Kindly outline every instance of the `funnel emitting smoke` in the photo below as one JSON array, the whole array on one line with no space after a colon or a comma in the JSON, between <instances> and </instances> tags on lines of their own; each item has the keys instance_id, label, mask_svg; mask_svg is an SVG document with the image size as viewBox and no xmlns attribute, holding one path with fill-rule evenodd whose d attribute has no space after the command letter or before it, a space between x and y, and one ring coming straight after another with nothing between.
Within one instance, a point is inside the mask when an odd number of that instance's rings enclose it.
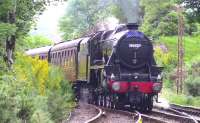
<instances>
[{"instance_id":1,"label":"funnel emitting smoke","mask_svg":"<svg viewBox=\"0 0 200 123\"><path fill-rule=\"evenodd\" d=\"M140 17L140 13L139 15L140 9L139 4L139 0L118 0L119 5L121 8L125 17L126 17L127 21L127 23L139 23Z\"/></svg>"}]
</instances>

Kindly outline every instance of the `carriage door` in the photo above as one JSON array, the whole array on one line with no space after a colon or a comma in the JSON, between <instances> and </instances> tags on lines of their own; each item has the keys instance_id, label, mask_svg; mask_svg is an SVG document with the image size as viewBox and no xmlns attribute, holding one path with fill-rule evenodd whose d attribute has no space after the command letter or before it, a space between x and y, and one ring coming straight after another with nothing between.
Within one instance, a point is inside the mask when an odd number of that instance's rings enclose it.
<instances>
[{"instance_id":1,"label":"carriage door","mask_svg":"<svg viewBox=\"0 0 200 123\"><path fill-rule=\"evenodd\" d=\"M83 81L87 81L88 71L87 72L88 68L88 48L87 44L88 38L86 38L82 40L80 44L80 49L78 53L78 80Z\"/></svg>"}]
</instances>

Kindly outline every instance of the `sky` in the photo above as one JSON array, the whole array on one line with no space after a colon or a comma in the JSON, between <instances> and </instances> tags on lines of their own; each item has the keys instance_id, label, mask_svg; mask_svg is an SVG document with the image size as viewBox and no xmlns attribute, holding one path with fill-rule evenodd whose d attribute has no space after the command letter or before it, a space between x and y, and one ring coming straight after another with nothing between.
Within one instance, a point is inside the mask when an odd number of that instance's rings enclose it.
<instances>
[{"instance_id":1,"label":"sky","mask_svg":"<svg viewBox=\"0 0 200 123\"><path fill-rule=\"evenodd\" d=\"M32 35L41 35L46 37L50 39L55 42L59 42L63 39L61 39L61 34L59 32L59 25L58 27L59 22L59 18L63 16L65 14L66 6L67 8L67 3L65 2L61 3L60 3L56 5L55 4L53 5L48 6L46 10L44 11L42 15L39 16L39 19L38 19L36 28L31 30L30 33Z\"/></svg>"}]
</instances>

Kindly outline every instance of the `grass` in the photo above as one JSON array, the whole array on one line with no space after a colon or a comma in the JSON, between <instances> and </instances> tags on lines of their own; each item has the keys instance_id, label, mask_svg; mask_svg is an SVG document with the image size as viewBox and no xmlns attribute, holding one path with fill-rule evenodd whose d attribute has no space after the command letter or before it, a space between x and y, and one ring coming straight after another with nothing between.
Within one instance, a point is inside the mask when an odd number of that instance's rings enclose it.
<instances>
[{"instance_id":1,"label":"grass","mask_svg":"<svg viewBox=\"0 0 200 123\"><path fill-rule=\"evenodd\" d=\"M186 64L186 65L190 63L193 59L194 58L198 56L200 56L200 36L186 36L183 38L184 44L184 60ZM168 37L160 37L159 41L156 42L159 43L163 43L167 46L168 50L174 53L175 54L177 54L177 43L178 37L176 36L172 36Z\"/></svg>"},{"instance_id":2,"label":"grass","mask_svg":"<svg viewBox=\"0 0 200 123\"><path fill-rule=\"evenodd\" d=\"M161 93L161 96L159 96L166 99L171 103L173 103L182 105L191 106L200 107L200 97L194 97L183 94L176 94L176 92L171 89L164 88Z\"/></svg>"}]
</instances>

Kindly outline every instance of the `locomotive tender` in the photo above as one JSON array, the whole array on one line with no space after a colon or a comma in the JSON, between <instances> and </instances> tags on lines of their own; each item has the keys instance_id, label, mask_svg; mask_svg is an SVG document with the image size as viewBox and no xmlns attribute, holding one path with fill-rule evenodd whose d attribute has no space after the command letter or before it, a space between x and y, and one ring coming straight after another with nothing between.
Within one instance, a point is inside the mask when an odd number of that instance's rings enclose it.
<instances>
[{"instance_id":1,"label":"locomotive tender","mask_svg":"<svg viewBox=\"0 0 200 123\"><path fill-rule=\"evenodd\" d=\"M109 107L114 107L118 108L129 104L132 108L136 108L142 111L151 111L153 106L153 97L158 97L158 93L161 91L162 85L162 79L161 74L162 68L157 66L156 65L153 55L153 46L150 40L141 32L137 31L138 25L134 24L128 24L126 25L120 25L114 30L100 31L90 36L84 37L66 42L61 43L51 46L35 49L30 50L25 53L32 56L38 55L42 59L47 59L50 63L61 66L64 69L67 79L73 82L73 86L78 98L80 92L83 88L87 90L88 102Z\"/></svg>"}]
</instances>

